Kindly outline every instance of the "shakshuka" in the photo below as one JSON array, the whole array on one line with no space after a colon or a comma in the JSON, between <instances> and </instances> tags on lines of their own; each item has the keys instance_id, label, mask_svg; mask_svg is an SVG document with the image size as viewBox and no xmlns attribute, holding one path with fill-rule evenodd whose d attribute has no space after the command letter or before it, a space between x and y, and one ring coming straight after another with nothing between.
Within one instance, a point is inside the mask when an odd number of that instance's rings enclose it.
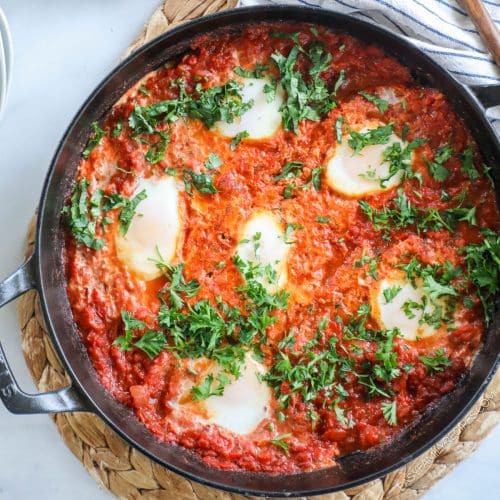
<instances>
[{"instance_id":1,"label":"shakshuka","mask_svg":"<svg viewBox=\"0 0 500 500\"><path fill-rule=\"evenodd\" d=\"M378 48L320 26L281 23L251 26L240 31L200 37L185 55L154 70L123 95L101 122L92 124L72 192L62 213L66 228L67 293L78 328L101 383L116 399L133 409L137 418L160 440L190 449L212 467L287 474L334 465L339 456L389 443L432 404L451 391L468 370L493 312L493 298L498 289L500 256L499 218L491 176L467 127L441 92L414 82L408 69Z\"/></svg>"}]
</instances>

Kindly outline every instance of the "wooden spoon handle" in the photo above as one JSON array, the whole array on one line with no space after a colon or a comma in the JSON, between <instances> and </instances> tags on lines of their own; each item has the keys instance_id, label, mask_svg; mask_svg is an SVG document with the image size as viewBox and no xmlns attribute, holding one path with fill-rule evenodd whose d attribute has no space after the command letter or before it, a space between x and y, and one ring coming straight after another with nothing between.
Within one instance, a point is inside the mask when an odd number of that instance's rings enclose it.
<instances>
[{"instance_id":1,"label":"wooden spoon handle","mask_svg":"<svg viewBox=\"0 0 500 500\"><path fill-rule=\"evenodd\" d=\"M470 15L484 42L491 53L497 65L500 66L500 33L488 11L481 0L462 0L462 4L466 7Z\"/></svg>"}]
</instances>

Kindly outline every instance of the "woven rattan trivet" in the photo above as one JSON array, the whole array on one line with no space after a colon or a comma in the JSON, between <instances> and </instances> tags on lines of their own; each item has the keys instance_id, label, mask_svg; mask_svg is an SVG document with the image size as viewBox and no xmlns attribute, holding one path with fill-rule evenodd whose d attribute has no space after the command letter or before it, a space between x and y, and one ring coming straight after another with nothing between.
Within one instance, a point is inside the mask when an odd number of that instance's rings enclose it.
<instances>
[{"instance_id":1,"label":"woven rattan trivet","mask_svg":"<svg viewBox=\"0 0 500 500\"><path fill-rule=\"evenodd\" d=\"M223 500L244 499L239 495L225 493L193 483L163 468L130 447L96 416L88 413L69 413L52 416L65 443L99 484L121 498L133 499L137 498L175 500ZM430 450L418 459L380 480L343 492L315 497L319 500L348 500L411 499L418 498L457 464L475 450L480 442L500 420L500 370L482 398L456 428ZM31 375L40 391L53 390L68 385L69 381L47 335L38 299L35 291L30 291L18 301L18 318L22 332L22 347ZM236 0L167 0L155 12L139 38L127 49L127 54L176 24L235 5ZM34 226L33 221L28 231L27 252L32 250L34 243Z\"/></svg>"}]
</instances>

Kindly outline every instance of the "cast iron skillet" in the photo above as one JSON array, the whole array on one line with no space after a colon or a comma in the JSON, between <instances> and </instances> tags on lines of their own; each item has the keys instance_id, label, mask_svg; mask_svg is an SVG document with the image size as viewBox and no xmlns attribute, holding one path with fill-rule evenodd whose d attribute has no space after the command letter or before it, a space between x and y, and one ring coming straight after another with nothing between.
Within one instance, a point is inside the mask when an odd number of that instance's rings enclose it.
<instances>
[{"instance_id":1,"label":"cast iron skillet","mask_svg":"<svg viewBox=\"0 0 500 500\"><path fill-rule=\"evenodd\" d=\"M92 122L101 118L121 95L140 78L166 61L182 54L196 36L222 29L238 31L243 24L263 22L296 21L316 23L354 36L368 43L378 45L409 68L418 82L440 89L447 96L472 132L487 163L492 166L499 196L500 176L500 144L484 113L484 107L500 103L500 86L479 88L472 91L459 83L448 73L407 41L383 29L347 16L319 9L282 6L230 10L193 21L164 34L125 60L101 83L84 104L68 128L56 152L45 181L40 201L34 252L22 266L0 284L0 307L33 287L38 291L50 336L72 381L72 386L53 392L31 395L25 393L18 387L0 346L0 396L7 408L14 413L25 414L73 411L88 411L96 413L115 429L127 442L159 463L188 478L215 487L244 494L267 496L303 496L330 492L350 487L375 479L410 461L425 451L450 430L478 398L489 382L498 363L500 347L500 316L498 312L484 337L484 343L468 375L450 395L442 400L415 425L390 444L375 451L352 454L341 459L336 467L292 475L268 475L245 472L221 471L207 466L191 453L174 445L160 443L135 417L130 409L120 404L106 392L99 382L73 320L66 292L63 253L64 232L60 212L72 187L83 148Z\"/></svg>"}]
</instances>

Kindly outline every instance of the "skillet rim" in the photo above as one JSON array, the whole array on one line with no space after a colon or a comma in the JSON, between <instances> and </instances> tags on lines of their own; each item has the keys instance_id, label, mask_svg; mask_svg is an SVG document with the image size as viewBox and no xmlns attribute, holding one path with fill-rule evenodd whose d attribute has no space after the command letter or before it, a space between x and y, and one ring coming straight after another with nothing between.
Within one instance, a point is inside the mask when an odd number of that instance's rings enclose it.
<instances>
[{"instance_id":1,"label":"skillet rim","mask_svg":"<svg viewBox=\"0 0 500 500\"><path fill-rule=\"evenodd\" d=\"M421 455L447 434L470 409L488 385L500 363L499 355L476 390L455 416L430 439L412 453L408 453L391 465L359 478L329 487L314 489L269 491L263 489L257 490L229 485L205 478L166 462L129 436L90 396L85 385L76 374L60 341L52 320L51 311L55 306L49 306L46 295L43 260L41 247L44 236L59 225L59 220L44 219L49 201L47 196L61 152L67 145L68 139L78 122L92 107L96 98L117 75L142 57L156 46L190 29L201 27L199 35L236 25L271 22L309 22L323 25L335 31L345 32L353 37L366 41L359 31L366 28L379 36L375 44L396 59L400 60L388 46L391 41L399 48L423 59L425 64L432 69L433 73L451 84L460 98L470 105L479 122L479 129L487 131L496 155L500 156L500 143L477 97L466 87L412 43L400 36L383 28L347 15L324 9L305 6L275 5L230 9L192 20L162 34L135 51L111 70L100 82L81 106L69 124L57 147L44 181L40 199L36 228L36 244L34 252L34 260L37 289L50 336L73 383L91 406L89 410L101 417L128 443L162 466L188 479L226 491L247 495L276 497L281 496L289 497L318 495L348 489L379 478L404 465ZM348 21L349 27L342 26L343 19ZM285 479L292 475L278 475ZM308 19L298 19L303 14ZM318 21L317 16L326 18ZM500 194L497 186L497 199ZM407 67L412 67L401 61Z\"/></svg>"}]
</instances>

